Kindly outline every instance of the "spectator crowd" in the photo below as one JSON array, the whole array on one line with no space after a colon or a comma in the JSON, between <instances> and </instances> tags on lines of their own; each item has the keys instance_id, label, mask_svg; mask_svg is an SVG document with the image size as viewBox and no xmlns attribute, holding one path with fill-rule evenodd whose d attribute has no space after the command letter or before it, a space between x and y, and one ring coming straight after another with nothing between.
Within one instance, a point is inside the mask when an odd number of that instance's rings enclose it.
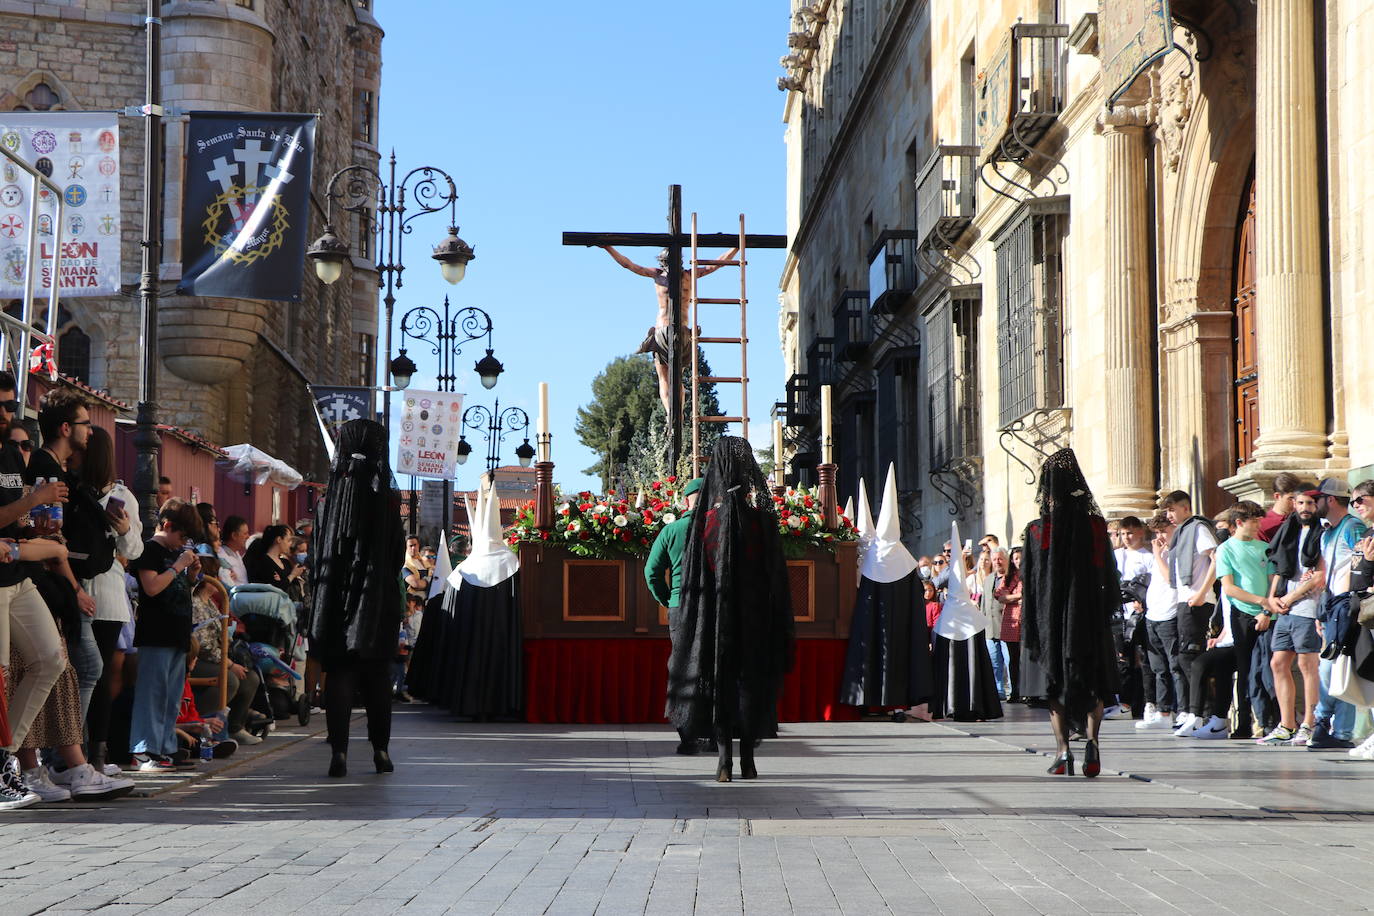
<instances>
[{"instance_id":1,"label":"spectator crowd","mask_svg":"<svg viewBox=\"0 0 1374 916\"><path fill-rule=\"evenodd\" d=\"M257 744L292 707L309 714L316 684L308 663L302 676L298 615L305 606L311 525L270 525L255 534L242 517L218 518L212 503L190 503L171 496L171 480L161 478L156 529L144 531L133 494L116 477L113 437L91 421L88 404L77 390L54 389L39 404L36 428L23 424L13 375L0 371L0 672L5 690L0 705L0 812L42 803L105 800L128 795L136 786L124 773L189 770L204 760L231 756L240 745Z\"/></svg>"}]
</instances>

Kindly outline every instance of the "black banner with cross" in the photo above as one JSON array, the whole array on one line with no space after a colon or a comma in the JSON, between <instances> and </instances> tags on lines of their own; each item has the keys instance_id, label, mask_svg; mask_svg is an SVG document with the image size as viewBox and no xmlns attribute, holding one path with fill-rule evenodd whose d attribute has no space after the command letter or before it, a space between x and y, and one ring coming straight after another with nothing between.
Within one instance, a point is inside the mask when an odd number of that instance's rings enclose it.
<instances>
[{"instance_id":1,"label":"black banner with cross","mask_svg":"<svg viewBox=\"0 0 1374 916\"><path fill-rule=\"evenodd\" d=\"M311 174L316 116L311 114L191 112L187 129L182 217L182 276L177 292L188 295L299 301L309 218Z\"/></svg>"}]
</instances>

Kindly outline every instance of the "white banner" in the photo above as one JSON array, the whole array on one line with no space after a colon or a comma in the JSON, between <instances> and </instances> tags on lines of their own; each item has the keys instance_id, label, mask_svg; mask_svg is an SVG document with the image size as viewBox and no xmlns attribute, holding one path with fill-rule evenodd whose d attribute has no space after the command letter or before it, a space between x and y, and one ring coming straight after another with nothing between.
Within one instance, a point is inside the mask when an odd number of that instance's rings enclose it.
<instances>
[{"instance_id":1,"label":"white banner","mask_svg":"<svg viewBox=\"0 0 1374 916\"><path fill-rule=\"evenodd\" d=\"M0 111L0 145L52 179L63 191L65 206L60 294L64 297L110 295L119 292L121 247L119 133L115 112L20 112ZM26 233L32 189L29 178L8 162L0 167L0 299L21 297L26 253ZM38 218L41 272L34 290L41 296L50 286L48 261L55 236L52 212L40 211ZM40 189L40 209L50 192Z\"/></svg>"},{"instance_id":2,"label":"white banner","mask_svg":"<svg viewBox=\"0 0 1374 916\"><path fill-rule=\"evenodd\" d=\"M406 389L403 393L399 447L399 461L394 473L398 475L407 474L425 478L452 479L456 472L456 448L461 435L463 394Z\"/></svg>"}]
</instances>

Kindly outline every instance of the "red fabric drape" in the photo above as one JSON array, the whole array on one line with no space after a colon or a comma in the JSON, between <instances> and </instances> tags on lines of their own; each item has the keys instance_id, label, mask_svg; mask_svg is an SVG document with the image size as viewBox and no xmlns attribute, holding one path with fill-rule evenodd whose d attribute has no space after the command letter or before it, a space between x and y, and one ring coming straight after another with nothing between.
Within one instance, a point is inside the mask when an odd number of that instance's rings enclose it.
<instances>
[{"instance_id":1,"label":"red fabric drape","mask_svg":"<svg viewBox=\"0 0 1374 916\"><path fill-rule=\"evenodd\" d=\"M662 638L534 639L524 641L526 720L532 723L574 723L597 724L665 723L664 708L669 640ZM837 703L847 644L847 640L805 639L796 641L796 664L786 679L779 707L780 722L852 720L858 716L855 709Z\"/></svg>"}]
</instances>

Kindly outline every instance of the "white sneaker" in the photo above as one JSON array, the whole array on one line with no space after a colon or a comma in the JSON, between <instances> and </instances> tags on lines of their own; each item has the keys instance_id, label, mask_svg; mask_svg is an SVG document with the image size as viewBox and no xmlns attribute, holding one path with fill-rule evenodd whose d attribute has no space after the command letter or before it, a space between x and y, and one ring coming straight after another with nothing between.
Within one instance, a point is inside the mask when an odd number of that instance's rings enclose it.
<instances>
[{"instance_id":1,"label":"white sneaker","mask_svg":"<svg viewBox=\"0 0 1374 916\"><path fill-rule=\"evenodd\" d=\"M121 767L117 764L112 763L108 763L102 766L101 771L103 775L111 777L117 777L122 775L123 771Z\"/></svg>"},{"instance_id":2,"label":"white sneaker","mask_svg":"<svg viewBox=\"0 0 1374 916\"><path fill-rule=\"evenodd\" d=\"M133 791L135 784L132 780L109 777L97 771L87 763L80 766L69 768L66 772L69 776L67 782L73 798L84 800L105 800L121 797Z\"/></svg>"},{"instance_id":3,"label":"white sneaker","mask_svg":"<svg viewBox=\"0 0 1374 916\"><path fill-rule=\"evenodd\" d=\"M1200 717L1194 714L1185 713L1177 722L1173 733L1175 737L1191 737L1191 734Z\"/></svg>"},{"instance_id":4,"label":"white sneaker","mask_svg":"<svg viewBox=\"0 0 1374 916\"><path fill-rule=\"evenodd\" d=\"M22 772L22 780L28 790L37 794L44 803L67 801L72 798L72 793L67 789L57 785L49 778L48 771L45 766L40 765Z\"/></svg>"},{"instance_id":5,"label":"white sneaker","mask_svg":"<svg viewBox=\"0 0 1374 916\"><path fill-rule=\"evenodd\" d=\"M1363 743L1356 747L1348 750L1348 754L1352 757L1365 760L1374 760L1374 733L1363 742Z\"/></svg>"},{"instance_id":6,"label":"white sneaker","mask_svg":"<svg viewBox=\"0 0 1374 916\"><path fill-rule=\"evenodd\" d=\"M262 742L263 739L252 734L245 729L241 729L231 735L232 739L237 742L241 746L246 746L255 745Z\"/></svg>"},{"instance_id":7,"label":"white sneaker","mask_svg":"<svg viewBox=\"0 0 1374 916\"><path fill-rule=\"evenodd\" d=\"M1144 729L1152 727L1158 724L1161 719L1161 715L1155 704L1147 702L1142 719L1135 723L1136 729Z\"/></svg>"},{"instance_id":8,"label":"white sneaker","mask_svg":"<svg viewBox=\"0 0 1374 916\"><path fill-rule=\"evenodd\" d=\"M1103 714L1102 719L1107 720L1129 718L1129 711L1124 709L1120 704L1114 704L1105 708Z\"/></svg>"},{"instance_id":9,"label":"white sneaker","mask_svg":"<svg viewBox=\"0 0 1374 916\"><path fill-rule=\"evenodd\" d=\"M1188 737L1209 740L1229 739L1229 725L1228 720L1215 716L1205 719L1197 716L1197 721Z\"/></svg>"}]
</instances>

